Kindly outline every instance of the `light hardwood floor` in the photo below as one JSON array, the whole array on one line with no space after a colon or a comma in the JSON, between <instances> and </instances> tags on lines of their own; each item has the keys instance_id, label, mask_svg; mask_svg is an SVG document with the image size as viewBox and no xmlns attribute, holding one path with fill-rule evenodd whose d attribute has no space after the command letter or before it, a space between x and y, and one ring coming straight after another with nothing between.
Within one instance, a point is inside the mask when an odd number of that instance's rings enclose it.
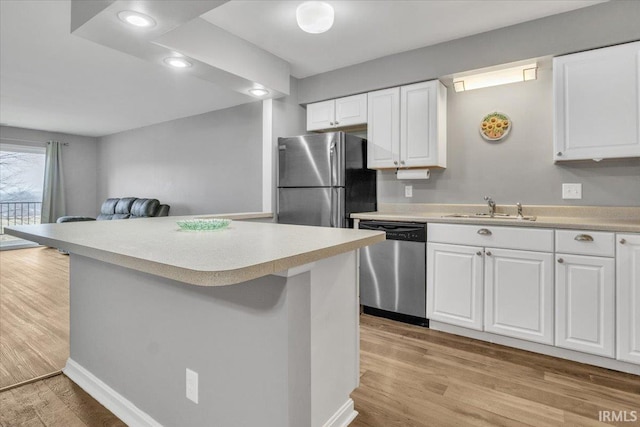
<instances>
[{"instance_id":1,"label":"light hardwood floor","mask_svg":"<svg viewBox=\"0 0 640 427\"><path fill-rule=\"evenodd\" d=\"M62 255L55 249L40 247L25 249L0 251L0 389L18 383L62 369L69 355L69 305L68 256Z\"/></svg>"},{"instance_id":2,"label":"light hardwood floor","mask_svg":"<svg viewBox=\"0 0 640 427\"><path fill-rule=\"evenodd\" d=\"M628 420L634 410L640 419L640 377L456 336L374 317L363 314L361 318L361 385L352 395L359 414L351 427L495 426L597 426L601 425L640 426L640 422L622 422L606 424L598 422L598 411L627 411ZM45 426L49 427L118 426L122 425L113 415L64 376L55 377L0 393L0 426ZM54 270L67 260L51 252L40 260ZM59 313L68 322L68 307Z\"/></svg>"}]
</instances>

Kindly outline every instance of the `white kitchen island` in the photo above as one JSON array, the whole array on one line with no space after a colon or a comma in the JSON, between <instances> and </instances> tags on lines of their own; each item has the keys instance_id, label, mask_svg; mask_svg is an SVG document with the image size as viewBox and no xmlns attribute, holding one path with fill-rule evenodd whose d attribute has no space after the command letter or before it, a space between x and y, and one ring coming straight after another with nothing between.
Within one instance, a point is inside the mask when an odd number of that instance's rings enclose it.
<instances>
[{"instance_id":1,"label":"white kitchen island","mask_svg":"<svg viewBox=\"0 0 640 427\"><path fill-rule=\"evenodd\" d=\"M356 249L385 239L381 232L234 221L227 230L204 232L179 231L176 217L7 227L10 234L70 252L70 357L63 372L130 426L247 426L300 427L347 426L357 414L349 395L358 386L358 302ZM186 369L198 374L198 385L186 386ZM194 392L191 400L186 397L188 387Z\"/></svg>"}]
</instances>

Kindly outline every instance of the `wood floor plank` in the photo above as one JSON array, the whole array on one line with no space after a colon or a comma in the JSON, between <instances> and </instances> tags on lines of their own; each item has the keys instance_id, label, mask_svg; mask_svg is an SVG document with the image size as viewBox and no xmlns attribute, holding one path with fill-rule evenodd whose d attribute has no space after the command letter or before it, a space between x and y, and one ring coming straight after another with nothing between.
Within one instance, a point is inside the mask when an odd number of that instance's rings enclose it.
<instances>
[{"instance_id":1,"label":"wood floor plank","mask_svg":"<svg viewBox=\"0 0 640 427\"><path fill-rule=\"evenodd\" d=\"M61 254L56 249L40 247L25 249L0 251L0 388L25 381L63 368L68 357L69 329L69 304L68 271L69 257Z\"/></svg>"}]
</instances>

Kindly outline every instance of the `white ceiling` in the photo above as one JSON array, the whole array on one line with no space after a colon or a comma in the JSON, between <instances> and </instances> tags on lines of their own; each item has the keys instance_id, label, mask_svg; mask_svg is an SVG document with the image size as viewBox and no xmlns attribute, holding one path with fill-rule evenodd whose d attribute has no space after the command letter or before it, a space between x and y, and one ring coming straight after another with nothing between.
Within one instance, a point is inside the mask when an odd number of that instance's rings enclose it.
<instances>
[{"instance_id":1,"label":"white ceiling","mask_svg":"<svg viewBox=\"0 0 640 427\"><path fill-rule=\"evenodd\" d=\"M0 0L0 122L5 125L92 136L99 136L250 102L255 99L206 80L141 59L70 34L70 1ZM301 1L231 1L202 15L207 21L228 31L291 63L293 76L304 77L380 57L591 5L601 1L556 0L510 1L477 0L473 1L381 1L328 1L336 8L336 22L328 34L312 35L302 32L295 23L295 9Z\"/></svg>"},{"instance_id":2,"label":"white ceiling","mask_svg":"<svg viewBox=\"0 0 640 427\"><path fill-rule=\"evenodd\" d=\"M325 1L335 8L335 23L328 32L321 34L307 34L297 27L295 13L300 1L259 1L231 1L202 15L204 19L290 62L293 77L301 78L400 52L431 45L592 5L603 1L553 0L483 0L461 1L457 0L389 1Z\"/></svg>"}]
</instances>

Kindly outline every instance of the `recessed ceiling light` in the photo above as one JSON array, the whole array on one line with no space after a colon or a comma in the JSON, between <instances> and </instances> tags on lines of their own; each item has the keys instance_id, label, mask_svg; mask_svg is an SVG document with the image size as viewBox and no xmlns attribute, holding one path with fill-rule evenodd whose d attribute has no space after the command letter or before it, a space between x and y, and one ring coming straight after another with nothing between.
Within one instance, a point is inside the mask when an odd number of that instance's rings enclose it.
<instances>
[{"instance_id":1,"label":"recessed ceiling light","mask_svg":"<svg viewBox=\"0 0 640 427\"><path fill-rule=\"evenodd\" d=\"M308 1L299 5L296 10L296 18L298 25L303 31L314 34L324 33L332 27L334 20L334 10L332 6L322 1Z\"/></svg>"},{"instance_id":2,"label":"recessed ceiling light","mask_svg":"<svg viewBox=\"0 0 640 427\"><path fill-rule=\"evenodd\" d=\"M249 93L255 96L260 97L269 94L269 91L265 89L261 88L260 88L249 89Z\"/></svg>"},{"instance_id":3,"label":"recessed ceiling light","mask_svg":"<svg viewBox=\"0 0 640 427\"><path fill-rule=\"evenodd\" d=\"M118 13L119 19L128 24L138 27L143 28L147 28L155 26L156 24L155 20L149 16L138 12L132 11L122 11Z\"/></svg>"},{"instance_id":4,"label":"recessed ceiling light","mask_svg":"<svg viewBox=\"0 0 640 427\"><path fill-rule=\"evenodd\" d=\"M186 58L178 57L168 57L170 58L165 58L164 61L166 64L171 66L175 68L187 68L192 66L192 63L185 59Z\"/></svg>"}]
</instances>

